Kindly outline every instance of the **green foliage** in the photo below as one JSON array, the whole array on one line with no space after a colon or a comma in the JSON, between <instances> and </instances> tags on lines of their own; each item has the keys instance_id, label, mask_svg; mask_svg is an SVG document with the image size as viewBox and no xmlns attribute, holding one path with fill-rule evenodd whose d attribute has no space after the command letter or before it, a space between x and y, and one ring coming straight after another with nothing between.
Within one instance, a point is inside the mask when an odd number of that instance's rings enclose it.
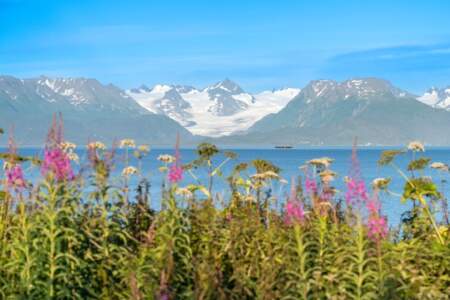
<instances>
[{"instance_id":1,"label":"green foliage","mask_svg":"<svg viewBox=\"0 0 450 300\"><path fill-rule=\"evenodd\" d=\"M5 160L5 161L22 163L28 161L30 161L37 165L41 163L40 159L39 159L35 157L26 156L22 156L12 153L0 153L0 160Z\"/></svg>"},{"instance_id":2,"label":"green foliage","mask_svg":"<svg viewBox=\"0 0 450 300\"><path fill-rule=\"evenodd\" d=\"M387 151L383 151L381 156L378 162L378 164L382 166L390 164L397 156L404 153L404 151L400 150L385 150Z\"/></svg>"},{"instance_id":3,"label":"green foliage","mask_svg":"<svg viewBox=\"0 0 450 300\"><path fill-rule=\"evenodd\" d=\"M296 222L286 222L287 211L280 209L280 201L267 192L270 180L277 180L280 169L268 161L259 159L236 164L226 176L231 193L229 200L215 197L211 178L222 176L222 166L237 156L224 151L225 161L215 166L212 159L221 151L212 144L200 144L197 151L198 158L184 169L194 174L196 168L205 167L210 177L205 186L199 182L185 186L170 184L163 186L161 211L154 211L149 204L149 179L137 174L136 199L128 201L129 186L111 177L113 166L110 159L97 154L83 170L85 176L59 182L50 178L44 178L19 190L8 187L3 179L0 194L0 299L448 299L450 292L450 235L447 223L437 221L434 215L436 209L435 200L442 195L429 177L406 177L402 198L414 202L414 208L402 216L400 234L396 236L392 230L386 238L375 240L368 237L369 228L362 213L342 207L337 197L326 198L316 193L304 194L300 179L294 191L305 209L305 216ZM410 171L423 169L430 160L418 158L410 163ZM402 150L383 153L381 164L390 164ZM249 166L254 167L258 176L246 174ZM390 179L377 188L387 190ZM14 157L16 163L27 161Z\"/></svg>"},{"instance_id":4,"label":"green foliage","mask_svg":"<svg viewBox=\"0 0 450 300\"><path fill-rule=\"evenodd\" d=\"M269 171L270 171L274 172L278 174L281 171L280 168L274 165L269 161L261 159L256 159L251 162L252 164L255 168L258 174L259 173L263 173Z\"/></svg>"},{"instance_id":5,"label":"green foliage","mask_svg":"<svg viewBox=\"0 0 450 300\"><path fill-rule=\"evenodd\" d=\"M203 144L199 144L197 148L197 153L201 161L210 161L215 155L219 153L219 150L215 145L207 143L201 143Z\"/></svg>"},{"instance_id":6,"label":"green foliage","mask_svg":"<svg viewBox=\"0 0 450 300\"><path fill-rule=\"evenodd\" d=\"M432 158L428 158L422 157L421 158L414 160L413 160L409 163L407 167L408 171L422 170L426 168L430 162Z\"/></svg>"},{"instance_id":7,"label":"green foliage","mask_svg":"<svg viewBox=\"0 0 450 300\"><path fill-rule=\"evenodd\" d=\"M405 184L402 198L403 202L409 199L421 201L425 197L430 197L439 198L439 193L436 185L430 178L424 177L417 178L412 178L408 180Z\"/></svg>"}]
</instances>

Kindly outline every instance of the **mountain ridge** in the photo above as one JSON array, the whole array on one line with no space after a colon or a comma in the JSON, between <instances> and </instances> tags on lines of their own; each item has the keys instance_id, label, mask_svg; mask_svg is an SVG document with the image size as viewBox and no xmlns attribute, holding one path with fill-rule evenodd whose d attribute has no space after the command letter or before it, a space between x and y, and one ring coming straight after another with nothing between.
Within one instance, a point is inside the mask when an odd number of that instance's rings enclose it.
<instances>
[{"instance_id":1,"label":"mountain ridge","mask_svg":"<svg viewBox=\"0 0 450 300\"><path fill-rule=\"evenodd\" d=\"M178 132L187 141L195 139L193 135L183 127L168 117L151 113L144 109L119 88L113 85L105 85L94 79L78 78L65 78L51 79L47 77L41 77L29 79L20 79L10 76L0 76L0 127L7 130L13 126L15 139L23 145L41 145L45 140L47 130L55 113L62 113L67 138L78 143L85 143L90 139L98 139L111 141L126 137L133 138L140 142L149 142L161 144L172 144ZM1 139L0 143L5 144L5 139Z\"/></svg>"},{"instance_id":2,"label":"mountain ridge","mask_svg":"<svg viewBox=\"0 0 450 300\"><path fill-rule=\"evenodd\" d=\"M266 91L256 94L247 93L237 84L229 79L225 79L201 89L190 86L159 84L148 90L142 89L130 89L125 92L143 107L152 112L167 115L184 126L194 134L210 136L217 136L234 134L244 131L260 118L268 114L279 110L301 90L289 88L273 91Z\"/></svg>"},{"instance_id":3,"label":"mountain ridge","mask_svg":"<svg viewBox=\"0 0 450 300\"><path fill-rule=\"evenodd\" d=\"M244 140L253 143L270 142L274 144L281 143L311 145L331 144L336 145L351 145L353 138L357 137L362 144L375 144L380 145L405 143L413 139L419 139L430 144L450 144L450 135L436 129L450 126L450 112L435 109L416 100L415 96L407 92L397 88L387 81L374 78L359 78L339 82L328 80L311 81L307 86L278 113L269 115L256 122L245 134L220 141L224 143L234 143Z\"/></svg>"},{"instance_id":4,"label":"mountain ridge","mask_svg":"<svg viewBox=\"0 0 450 300\"><path fill-rule=\"evenodd\" d=\"M151 88L144 84L134 89L124 90L112 84L104 84L93 78L72 78L39 76L35 78L21 79L10 76L0 76L0 127L7 130L14 124L16 137L21 144L32 145L42 144L54 113L62 112L68 137L79 144L91 139L110 140L129 137L138 141L158 145L172 145L177 133L181 134L184 145L192 145L201 141L209 141L224 145L275 145L279 144L300 145L350 145L356 135L363 145L397 145L416 138L432 145L450 145L450 137L445 130L450 124L450 110L445 101L450 101L450 88L432 88L420 97L392 85L388 80L370 77L356 78L340 81L324 79L314 80L301 89L293 88L275 89L252 94L247 92L229 78L200 89L192 86L175 84L170 85L158 84ZM3 137L0 144L7 143Z\"/></svg>"}]
</instances>

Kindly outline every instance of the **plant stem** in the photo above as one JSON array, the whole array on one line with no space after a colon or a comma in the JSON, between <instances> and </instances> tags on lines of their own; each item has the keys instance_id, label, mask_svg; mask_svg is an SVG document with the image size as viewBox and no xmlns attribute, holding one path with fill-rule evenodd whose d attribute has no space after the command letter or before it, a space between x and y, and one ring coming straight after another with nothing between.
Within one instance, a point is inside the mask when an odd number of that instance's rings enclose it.
<instances>
[{"instance_id":1,"label":"plant stem","mask_svg":"<svg viewBox=\"0 0 450 300\"><path fill-rule=\"evenodd\" d=\"M422 196L420 196L420 200L422 204L423 205L428 217L429 218L436 233L440 243L443 245L444 245L444 241L435 222L434 218L428 206Z\"/></svg>"}]
</instances>

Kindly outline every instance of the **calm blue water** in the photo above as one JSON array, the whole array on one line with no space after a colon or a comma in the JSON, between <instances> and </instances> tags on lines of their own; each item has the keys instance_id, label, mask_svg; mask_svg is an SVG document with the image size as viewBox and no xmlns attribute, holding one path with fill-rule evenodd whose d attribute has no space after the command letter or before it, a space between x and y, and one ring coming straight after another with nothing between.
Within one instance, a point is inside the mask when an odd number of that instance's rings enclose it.
<instances>
[{"instance_id":1,"label":"calm blue water","mask_svg":"<svg viewBox=\"0 0 450 300\"><path fill-rule=\"evenodd\" d=\"M340 190L340 194L343 198L345 192L343 178L348 173L351 163L351 149L338 148L340 149L313 148L312 149L231 149L239 155L234 162L229 162L223 168L224 177L215 179L214 191L226 199L228 195L225 180L235 163L248 162L257 158L268 160L282 169L281 176L289 181L292 176L302 175L298 167L313 158L327 156L335 159L331 168L340 175L333 184ZM369 187L373 179L379 177L388 177L393 178L389 189L399 194L405 182L398 173L390 167L377 167L377 162L383 149L379 148L358 149L361 172ZM151 205L158 210L160 203L159 195L163 177L157 169L162 165L156 158L161 154L173 154L173 149L152 149L147 157L143 159L142 164L143 174L151 179ZM408 209L410 204L401 203L399 197L384 194L381 198L384 212L388 217L390 224L398 223L401 213ZM450 148L434 148L427 150L424 155L432 158L432 161L438 161L450 164ZM124 151L117 151L115 174L118 179L124 163ZM282 184L274 184L273 193L285 199L290 187ZM181 156L183 163L191 162L196 156L193 149L182 149ZM18 152L24 155L37 155L42 150L32 149L22 149ZM398 165L404 168L411 157L407 154L399 157ZM206 173L199 170L193 172L206 184ZM429 170L425 173L440 181L440 174L434 170ZM182 185L195 182L186 172ZM80 149L78 153L82 161L86 159L86 151ZM39 170L33 169L26 174L34 174L29 176L38 177ZM450 187L443 185L440 190L448 195ZM130 165L138 166L136 160L130 154ZM215 160L218 164L225 159L222 154ZM131 182L131 186L137 182L136 176ZM255 172L248 170L250 175Z\"/></svg>"}]
</instances>

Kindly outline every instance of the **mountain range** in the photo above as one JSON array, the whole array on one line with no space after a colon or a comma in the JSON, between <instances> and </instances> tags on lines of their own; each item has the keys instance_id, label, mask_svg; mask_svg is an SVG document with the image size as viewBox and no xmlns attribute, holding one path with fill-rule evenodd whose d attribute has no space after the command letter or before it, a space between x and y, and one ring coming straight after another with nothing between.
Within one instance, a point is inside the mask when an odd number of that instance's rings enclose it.
<instances>
[{"instance_id":1,"label":"mountain range","mask_svg":"<svg viewBox=\"0 0 450 300\"><path fill-rule=\"evenodd\" d=\"M438 145L450 145L450 133L444 128L450 128L450 113L444 109L440 109L417 100L417 96L397 88L387 81L375 78L361 78L339 82L328 80L319 80L311 82L279 112L265 116L250 127L244 135L230 137L220 142L227 144L238 144L244 141L250 144L265 144L268 140L273 144L312 145L349 145L354 137L358 137L358 143L366 145L398 145L417 139L429 144Z\"/></svg>"},{"instance_id":2,"label":"mountain range","mask_svg":"<svg viewBox=\"0 0 450 300\"><path fill-rule=\"evenodd\" d=\"M355 135L362 145L399 145L415 139L434 145L450 145L450 135L445 129L450 127L450 88L432 88L419 97L394 86L388 81L377 78L357 78L339 82L331 80L314 80L302 88L284 88L252 93L245 91L236 83L227 79L203 88L183 85L158 84L151 88L144 85L126 90L110 84L105 85L94 79L82 78L51 78L43 76L29 79L20 79L10 76L0 76L0 127L6 130L13 128L16 141L23 145L42 145L53 113L62 112L67 139L79 143L95 140L111 141L116 138L133 138L139 142L154 145L172 145L178 132L181 136L184 145L194 145L202 140L230 146L319 145L350 145ZM0 143L5 144L7 140L3 137Z\"/></svg>"},{"instance_id":3,"label":"mountain range","mask_svg":"<svg viewBox=\"0 0 450 300\"><path fill-rule=\"evenodd\" d=\"M44 76L33 79L19 79L9 76L0 76L0 128L7 130L13 128L15 140L19 143L25 145L41 145L45 142L46 134L55 113L61 113L63 117L66 136L68 140L84 144L89 140L101 140L111 142L115 139L129 137L141 142L172 145L178 132L184 140L189 141L193 139L193 135L187 130L175 121L166 116L152 113L142 107L132 99L121 89L113 85L104 85L94 79L76 78L49 78ZM0 142L6 144L5 137Z\"/></svg>"},{"instance_id":4,"label":"mountain range","mask_svg":"<svg viewBox=\"0 0 450 300\"><path fill-rule=\"evenodd\" d=\"M162 114L174 119L194 134L204 136L216 137L229 135L244 131L261 118L271 113L275 113L282 109L291 99L299 93L301 89L291 88L260 92L254 95L244 91L239 85L229 79L225 79L203 89L198 89L190 86L170 85L157 85L151 89L144 86L126 91L128 95L149 111L158 114Z\"/></svg>"}]
</instances>

